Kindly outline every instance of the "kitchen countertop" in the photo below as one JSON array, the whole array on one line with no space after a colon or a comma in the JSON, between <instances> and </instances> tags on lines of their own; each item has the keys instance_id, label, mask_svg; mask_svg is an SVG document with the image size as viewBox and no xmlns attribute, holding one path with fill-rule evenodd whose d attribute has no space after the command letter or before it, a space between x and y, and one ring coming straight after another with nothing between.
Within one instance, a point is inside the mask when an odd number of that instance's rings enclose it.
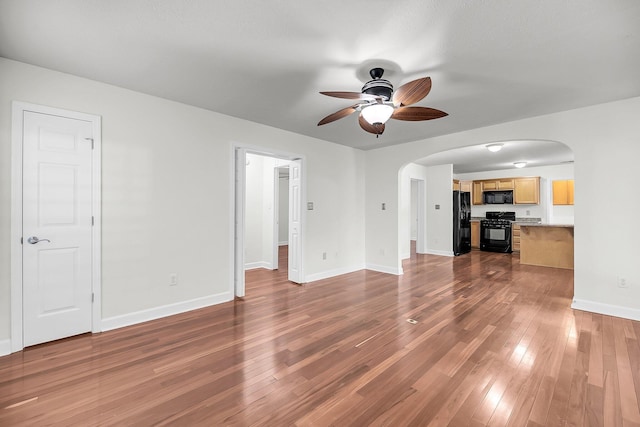
<instances>
[{"instance_id":1,"label":"kitchen countertop","mask_svg":"<svg viewBox=\"0 0 640 427\"><path fill-rule=\"evenodd\" d=\"M527 227L550 227L569 228L574 228L574 224L556 224L542 223L522 222L516 221L514 222L522 227L524 226Z\"/></svg>"}]
</instances>

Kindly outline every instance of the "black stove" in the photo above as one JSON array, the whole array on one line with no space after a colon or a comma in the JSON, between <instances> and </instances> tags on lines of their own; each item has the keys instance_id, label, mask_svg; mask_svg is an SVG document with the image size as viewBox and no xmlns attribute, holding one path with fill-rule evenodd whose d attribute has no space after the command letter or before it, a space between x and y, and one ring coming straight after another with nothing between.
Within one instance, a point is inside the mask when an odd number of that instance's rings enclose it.
<instances>
[{"instance_id":1,"label":"black stove","mask_svg":"<svg viewBox=\"0 0 640 427\"><path fill-rule=\"evenodd\" d=\"M486 213L486 219L480 220L480 249L487 251L508 253L512 252L511 240L512 230L512 223L516 218L515 212L493 211Z\"/></svg>"}]
</instances>

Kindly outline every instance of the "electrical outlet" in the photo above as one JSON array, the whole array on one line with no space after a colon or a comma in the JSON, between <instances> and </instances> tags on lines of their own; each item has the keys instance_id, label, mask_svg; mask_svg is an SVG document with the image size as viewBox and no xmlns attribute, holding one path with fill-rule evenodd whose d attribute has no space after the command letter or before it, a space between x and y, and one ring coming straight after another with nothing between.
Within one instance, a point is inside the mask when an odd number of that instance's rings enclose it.
<instances>
[{"instance_id":1,"label":"electrical outlet","mask_svg":"<svg viewBox=\"0 0 640 427\"><path fill-rule=\"evenodd\" d=\"M530 216L530 210L526 210L526 216Z\"/></svg>"},{"instance_id":2,"label":"electrical outlet","mask_svg":"<svg viewBox=\"0 0 640 427\"><path fill-rule=\"evenodd\" d=\"M626 278L622 277L618 277L618 287L621 288L627 288L628 286L628 284Z\"/></svg>"},{"instance_id":3,"label":"electrical outlet","mask_svg":"<svg viewBox=\"0 0 640 427\"><path fill-rule=\"evenodd\" d=\"M381 210L386 210L386 203L382 203L381 208L383 209Z\"/></svg>"},{"instance_id":4,"label":"electrical outlet","mask_svg":"<svg viewBox=\"0 0 640 427\"><path fill-rule=\"evenodd\" d=\"M178 283L178 277L177 273L171 273L169 276L169 285L172 286L176 286Z\"/></svg>"}]
</instances>

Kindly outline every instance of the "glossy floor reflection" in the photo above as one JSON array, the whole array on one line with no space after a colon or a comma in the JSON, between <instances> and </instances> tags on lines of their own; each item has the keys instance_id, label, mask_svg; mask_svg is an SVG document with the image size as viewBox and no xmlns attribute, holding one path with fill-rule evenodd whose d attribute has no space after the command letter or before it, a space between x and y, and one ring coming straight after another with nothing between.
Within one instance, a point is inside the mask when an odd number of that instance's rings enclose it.
<instances>
[{"instance_id":1,"label":"glossy floor reflection","mask_svg":"<svg viewBox=\"0 0 640 427\"><path fill-rule=\"evenodd\" d=\"M399 277L370 271L361 271L301 286L287 282L284 263L279 271L254 270L247 272L247 299L96 335L85 335L27 349L0 359L0 425L239 425L298 426L433 425L593 426L640 425L640 322L571 310L573 271L520 265L516 256L475 251L456 258L414 254L404 262L405 274Z\"/></svg>"}]
</instances>

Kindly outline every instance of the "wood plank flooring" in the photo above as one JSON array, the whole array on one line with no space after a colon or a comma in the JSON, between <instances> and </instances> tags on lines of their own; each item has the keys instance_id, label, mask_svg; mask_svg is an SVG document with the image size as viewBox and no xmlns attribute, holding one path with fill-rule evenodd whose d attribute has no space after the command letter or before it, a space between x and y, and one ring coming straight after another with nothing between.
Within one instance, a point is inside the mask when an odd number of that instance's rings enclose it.
<instances>
[{"instance_id":1,"label":"wood plank flooring","mask_svg":"<svg viewBox=\"0 0 640 427\"><path fill-rule=\"evenodd\" d=\"M404 263L405 274L399 277L365 270L299 287L286 281L286 258L277 273L259 269L247 273L247 299L100 334L75 337L35 347L0 358L0 426L80 425L85 426L159 425L320 426L557 426L640 426L640 322L571 310L573 271L520 265L516 256L475 251L455 258L415 254Z\"/></svg>"}]
</instances>

